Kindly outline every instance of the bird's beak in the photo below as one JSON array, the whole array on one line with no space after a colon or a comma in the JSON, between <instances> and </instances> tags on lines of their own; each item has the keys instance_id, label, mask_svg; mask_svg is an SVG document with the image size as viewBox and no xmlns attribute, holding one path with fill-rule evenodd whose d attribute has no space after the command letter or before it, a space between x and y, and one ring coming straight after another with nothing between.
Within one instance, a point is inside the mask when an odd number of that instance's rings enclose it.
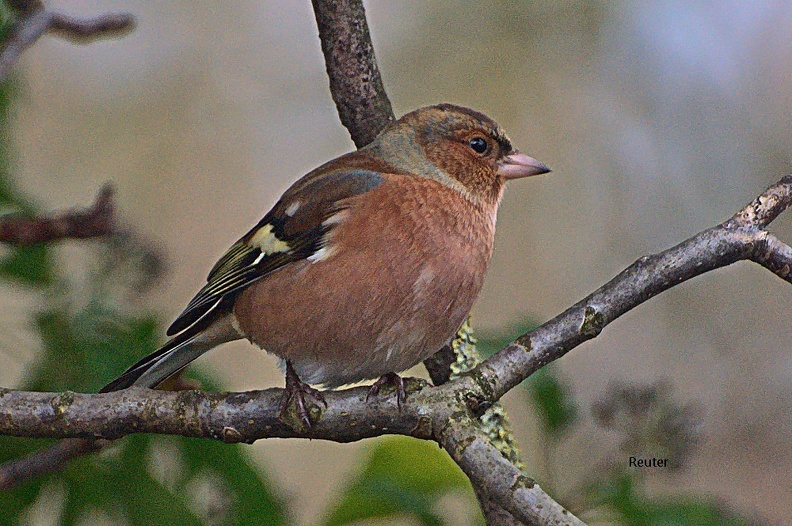
<instances>
[{"instance_id":1,"label":"bird's beak","mask_svg":"<svg viewBox=\"0 0 792 526\"><path fill-rule=\"evenodd\" d=\"M514 152L506 156L498 163L497 174L507 180L543 174L551 171L549 167L537 160L515 150Z\"/></svg>"}]
</instances>

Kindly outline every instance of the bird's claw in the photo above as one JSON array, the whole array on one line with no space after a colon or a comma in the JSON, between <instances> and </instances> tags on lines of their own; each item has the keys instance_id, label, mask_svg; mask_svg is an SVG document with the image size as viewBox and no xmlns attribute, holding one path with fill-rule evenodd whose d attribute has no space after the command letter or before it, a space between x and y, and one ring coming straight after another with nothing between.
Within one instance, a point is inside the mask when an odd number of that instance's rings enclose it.
<instances>
[{"instance_id":1,"label":"bird's claw","mask_svg":"<svg viewBox=\"0 0 792 526\"><path fill-rule=\"evenodd\" d=\"M306 405L305 399L305 395L309 395L322 404L327 408L327 403L322 393L301 380L294 370L290 362L287 361L286 372L286 385L280 401L278 415L280 419L286 412L291 401L294 400L299 420L308 428L312 426L309 416L309 412Z\"/></svg>"},{"instance_id":2,"label":"bird's claw","mask_svg":"<svg viewBox=\"0 0 792 526\"><path fill-rule=\"evenodd\" d=\"M371 387L366 397L366 402L368 402L370 397L378 395L382 386L388 384L390 384L394 386L396 390L397 400L397 405L400 411L402 404L406 403L406 393L404 385L404 380L397 374L392 372L384 375L377 380Z\"/></svg>"}]
</instances>

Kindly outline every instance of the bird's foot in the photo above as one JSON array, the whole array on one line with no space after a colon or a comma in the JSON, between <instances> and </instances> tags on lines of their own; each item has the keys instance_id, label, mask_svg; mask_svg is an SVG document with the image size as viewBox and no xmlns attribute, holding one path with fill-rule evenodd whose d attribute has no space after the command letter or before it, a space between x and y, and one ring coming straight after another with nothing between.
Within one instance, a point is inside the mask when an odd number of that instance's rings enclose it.
<instances>
[{"instance_id":1,"label":"bird's foot","mask_svg":"<svg viewBox=\"0 0 792 526\"><path fill-rule=\"evenodd\" d=\"M379 394L380 390L383 385L390 384L394 386L396 390L398 408L401 409L402 404L406 403L406 393L403 379L397 374L392 372L384 375L377 380L371 387L366 397L367 403L371 396L376 396Z\"/></svg>"},{"instance_id":2,"label":"bird's foot","mask_svg":"<svg viewBox=\"0 0 792 526\"><path fill-rule=\"evenodd\" d=\"M327 403L324 397L320 391L310 386L302 381L294 370L290 361L286 361L286 381L285 389L281 398L278 415L280 419L286 412L290 402L294 400L299 420L308 428L312 427L309 416L309 412L306 406L305 395L309 395L321 403L327 408Z\"/></svg>"}]
</instances>

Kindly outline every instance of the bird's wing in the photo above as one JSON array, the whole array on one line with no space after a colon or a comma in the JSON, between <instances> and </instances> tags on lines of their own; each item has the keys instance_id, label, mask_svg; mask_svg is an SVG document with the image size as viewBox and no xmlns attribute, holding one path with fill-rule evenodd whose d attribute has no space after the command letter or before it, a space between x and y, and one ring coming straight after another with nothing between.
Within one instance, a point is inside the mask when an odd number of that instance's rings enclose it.
<instances>
[{"instance_id":1,"label":"bird's wing","mask_svg":"<svg viewBox=\"0 0 792 526\"><path fill-rule=\"evenodd\" d=\"M382 175L375 171L360 169L348 170L335 170L324 173L312 173L294 184L256 226L238 241L223 255L210 272L206 284L196 295L169 328L166 334L170 336L189 328L217 306L228 305L239 291L284 266L307 258L321 249L325 234L335 225L327 219L339 210L339 201L370 191L383 181Z\"/></svg>"}]
</instances>

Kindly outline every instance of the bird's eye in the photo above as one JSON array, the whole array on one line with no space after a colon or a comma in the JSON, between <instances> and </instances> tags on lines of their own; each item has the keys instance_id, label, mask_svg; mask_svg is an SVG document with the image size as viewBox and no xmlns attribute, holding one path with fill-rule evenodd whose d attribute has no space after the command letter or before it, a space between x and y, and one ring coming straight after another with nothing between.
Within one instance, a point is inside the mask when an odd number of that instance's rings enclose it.
<instances>
[{"instance_id":1,"label":"bird's eye","mask_svg":"<svg viewBox=\"0 0 792 526\"><path fill-rule=\"evenodd\" d=\"M476 153L480 154L484 154L488 150L489 146L486 140L481 137L477 136L470 139L468 143L471 149L473 149Z\"/></svg>"}]
</instances>

